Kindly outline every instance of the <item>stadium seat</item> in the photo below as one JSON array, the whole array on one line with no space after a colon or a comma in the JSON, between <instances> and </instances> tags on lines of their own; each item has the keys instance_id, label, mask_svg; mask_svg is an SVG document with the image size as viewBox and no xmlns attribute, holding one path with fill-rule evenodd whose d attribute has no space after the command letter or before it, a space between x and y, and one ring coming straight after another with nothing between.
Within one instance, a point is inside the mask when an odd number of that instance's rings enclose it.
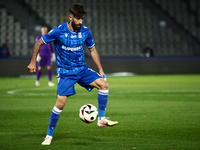
<instances>
[{"instance_id":1,"label":"stadium seat","mask_svg":"<svg viewBox=\"0 0 200 150\"><path fill-rule=\"evenodd\" d=\"M150 7L149 10L142 1L134 0L106 0L96 1L86 0L84 1L78 0L77 3L83 3L88 13L84 20L84 24L90 28L93 34L99 53L103 56L120 56L123 54L125 56L140 56L146 42L149 42L155 51L155 55L179 55L184 48L184 54L191 54L189 47L182 43L187 43L187 39L185 39L177 32L173 32L174 30L168 26L163 28L159 24L159 17L155 15L152 15ZM1 34L0 45L4 42L12 43L20 43L19 40L24 43L14 49L22 47L12 54L21 55L31 55L30 50L26 50L29 52L22 52L22 50L28 49L28 42L33 46L36 38L32 35L28 35L28 27L24 27L21 23L17 22L13 16L9 14L5 8L0 8L0 31L6 31L6 33L10 30L18 30L18 32L13 35L13 40L11 34L8 34L8 38L6 38L6 34ZM62 0L49 2L49 0L25 0L26 3L41 17L45 20L45 23L50 24L52 28L66 20L60 18L68 16L68 8L74 2ZM153 1L172 17L187 30L191 32L193 36L200 38L200 29L195 24L197 18L187 11L188 7L185 1L179 0L155 0ZM196 7L200 9L200 4L193 1L189 1L189 7L200 15L200 10L196 10ZM13 26L8 27L7 24L13 24ZM188 19L190 19L190 24L188 24ZM87 51L86 54L90 54ZM199 16L198 20L200 20Z\"/></svg>"}]
</instances>

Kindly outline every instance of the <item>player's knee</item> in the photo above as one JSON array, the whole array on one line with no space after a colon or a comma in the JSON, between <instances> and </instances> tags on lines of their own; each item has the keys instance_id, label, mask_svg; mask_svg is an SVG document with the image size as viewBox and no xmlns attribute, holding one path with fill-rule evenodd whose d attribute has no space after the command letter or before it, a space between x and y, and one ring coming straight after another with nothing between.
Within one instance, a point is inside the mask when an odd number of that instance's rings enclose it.
<instances>
[{"instance_id":1,"label":"player's knee","mask_svg":"<svg viewBox=\"0 0 200 150\"><path fill-rule=\"evenodd\" d=\"M65 105L65 103L61 101L58 102L57 101L55 106L60 110L64 110L63 109Z\"/></svg>"},{"instance_id":2,"label":"player's knee","mask_svg":"<svg viewBox=\"0 0 200 150\"><path fill-rule=\"evenodd\" d=\"M47 70L50 70L51 68L51 66L47 66Z\"/></svg>"},{"instance_id":3,"label":"player's knee","mask_svg":"<svg viewBox=\"0 0 200 150\"><path fill-rule=\"evenodd\" d=\"M100 90L108 90L109 86L109 85L106 81L104 82L103 82L100 88Z\"/></svg>"},{"instance_id":4,"label":"player's knee","mask_svg":"<svg viewBox=\"0 0 200 150\"><path fill-rule=\"evenodd\" d=\"M64 107L66 103L67 97L65 96L58 96L57 98L56 105L55 106L60 110L62 110Z\"/></svg>"},{"instance_id":5,"label":"player's knee","mask_svg":"<svg viewBox=\"0 0 200 150\"><path fill-rule=\"evenodd\" d=\"M38 70L42 70L42 67L40 66L38 66Z\"/></svg>"}]
</instances>

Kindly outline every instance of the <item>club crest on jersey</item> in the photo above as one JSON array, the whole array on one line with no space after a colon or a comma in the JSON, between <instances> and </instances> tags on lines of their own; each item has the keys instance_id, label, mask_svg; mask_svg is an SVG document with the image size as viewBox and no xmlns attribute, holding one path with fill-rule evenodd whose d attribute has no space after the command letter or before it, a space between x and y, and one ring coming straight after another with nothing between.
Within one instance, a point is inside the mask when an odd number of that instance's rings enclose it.
<instances>
[{"instance_id":1,"label":"club crest on jersey","mask_svg":"<svg viewBox=\"0 0 200 150\"><path fill-rule=\"evenodd\" d=\"M82 38L82 32L79 32L78 34L78 38Z\"/></svg>"},{"instance_id":2,"label":"club crest on jersey","mask_svg":"<svg viewBox=\"0 0 200 150\"><path fill-rule=\"evenodd\" d=\"M68 35L68 33L65 33L65 37L69 36Z\"/></svg>"}]
</instances>

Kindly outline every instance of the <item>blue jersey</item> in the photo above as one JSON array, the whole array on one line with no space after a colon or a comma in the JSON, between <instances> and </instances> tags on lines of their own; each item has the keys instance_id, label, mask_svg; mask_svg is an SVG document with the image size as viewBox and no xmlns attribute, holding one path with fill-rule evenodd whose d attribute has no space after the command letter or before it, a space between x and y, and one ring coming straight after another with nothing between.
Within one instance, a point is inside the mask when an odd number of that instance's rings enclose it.
<instances>
[{"instance_id":1,"label":"blue jersey","mask_svg":"<svg viewBox=\"0 0 200 150\"><path fill-rule=\"evenodd\" d=\"M82 25L80 30L78 30L75 32L71 31L68 27L68 22L57 26L46 34L41 38L44 43L47 44L52 41L54 41L55 52L56 56L57 69L56 73L67 73L73 71L78 71L85 68L86 64L84 54L84 50L85 44L86 44L88 48L93 48L95 44L90 29L83 25Z\"/></svg>"}]
</instances>

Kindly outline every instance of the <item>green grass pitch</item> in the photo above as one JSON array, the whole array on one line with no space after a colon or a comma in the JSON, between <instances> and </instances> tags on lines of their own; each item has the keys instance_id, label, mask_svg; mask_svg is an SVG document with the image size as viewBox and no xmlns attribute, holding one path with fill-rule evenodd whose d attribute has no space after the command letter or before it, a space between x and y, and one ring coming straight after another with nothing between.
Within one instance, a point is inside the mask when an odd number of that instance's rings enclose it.
<instances>
[{"instance_id":1,"label":"green grass pitch","mask_svg":"<svg viewBox=\"0 0 200 150\"><path fill-rule=\"evenodd\" d=\"M35 78L0 78L1 87L0 88L0 150L27 150L31 149L36 150L50 149L55 150L63 150L65 149L74 150L131 150L135 149L140 150L200 150L200 75L196 75L142 75L123 77L119 77L107 76L107 80L109 84L109 99L106 114L112 120L119 121L119 124L113 127L100 129L97 126L96 122L89 124L82 122L79 118L78 113L81 106L88 103L98 106L97 99L98 90L94 89L92 92L88 92L83 88L78 85L75 86L77 94L69 98L59 120L54 134L54 138L50 146L42 146L41 144L46 134L49 120L50 113L56 101L56 87L47 87L47 77L41 77L41 87L34 87ZM53 78L53 82L56 83L56 78Z\"/></svg>"}]
</instances>

